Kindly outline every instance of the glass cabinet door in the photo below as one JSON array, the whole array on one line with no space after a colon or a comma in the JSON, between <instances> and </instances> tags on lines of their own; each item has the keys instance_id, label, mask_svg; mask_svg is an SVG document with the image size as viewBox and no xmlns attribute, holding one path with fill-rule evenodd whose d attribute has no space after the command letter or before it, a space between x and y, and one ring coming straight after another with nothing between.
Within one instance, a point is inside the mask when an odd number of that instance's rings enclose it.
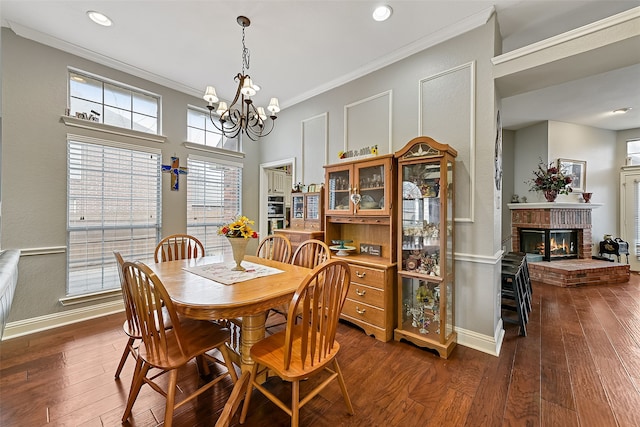
<instances>
[{"instance_id":1,"label":"glass cabinet door","mask_svg":"<svg viewBox=\"0 0 640 427\"><path fill-rule=\"evenodd\" d=\"M298 194L292 196L292 210L294 219L304 219L304 197L302 193Z\"/></svg>"},{"instance_id":2,"label":"glass cabinet door","mask_svg":"<svg viewBox=\"0 0 640 427\"><path fill-rule=\"evenodd\" d=\"M431 276L440 276L440 211L440 177L438 164L413 164L402 166L402 208L401 215L402 237L402 269Z\"/></svg>"},{"instance_id":3,"label":"glass cabinet door","mask_svg":"<svg viewBox=\"0 0 640 427\"><path fill-rule=\"evenodd\" d=\"M357 187L356 191L360 196L360 200L358 208L358 213L362 214L368 211L374 211L370 214L378 215L385 210L385 181L385 164L375 164L375 165L356 167L356 177Z\"/></svg>"},{"instance_id":4,"label":"glass cabinet door","mask_svg":"<svg viewBox=\"0 0 640 427\"><path fill-rule=\"evenodd\" d=\"M351 171L350 167L345 167L347 168L333 170L327 172L327 211L336 211L346 213L352 212L350 197L351 193Z\"/></svg>"},{"instance_id":5,"label":"glass cabinet door","mask_svg":"<svg viewBox=\"0 0 640 427\"><path fill-rule=\"evenodd\" d=\"M305 219L310 220L319 220L320 218L319 204L320 196L319 194L306 194L306 214Z\"/></svg>"}]
</instances>

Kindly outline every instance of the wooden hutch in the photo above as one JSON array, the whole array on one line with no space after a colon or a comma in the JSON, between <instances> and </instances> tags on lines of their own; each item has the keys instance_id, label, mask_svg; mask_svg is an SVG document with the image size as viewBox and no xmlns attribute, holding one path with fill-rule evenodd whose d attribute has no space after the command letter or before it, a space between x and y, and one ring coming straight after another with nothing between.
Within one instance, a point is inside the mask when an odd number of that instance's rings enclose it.
<instances>
[{"instance_id":1,"label":"wooden hutch","mask_svg":"<svg viewBox=\"0 0 640 427\"><path fill-rule=\"evenodd\" d=\"M343 259L349 263L351 270L351 285L342 313L341 318L362 328L367 333L384 342L392 340L395 324L395 292L393 288L396 273L395 192L394 155L383 155L370 158L325 166L325 242L334 249L341 244L347 247L347 254Z\"/></svg>"},{"instance_id":2,"label":"wooden hutch","mask_svg":"<svg viewBox=\"0 0 640 427\"><path fill-rule=\"evenodd\" d=\"M291 215L289 228L275 230L274 233L286 236L291 241L293 252L303 242L310 239L324 240L324 223L325 219L324 212L324 191L313 192L299 192L291 193L291 204L290 209Z\"/></svg>"}]
</instances>

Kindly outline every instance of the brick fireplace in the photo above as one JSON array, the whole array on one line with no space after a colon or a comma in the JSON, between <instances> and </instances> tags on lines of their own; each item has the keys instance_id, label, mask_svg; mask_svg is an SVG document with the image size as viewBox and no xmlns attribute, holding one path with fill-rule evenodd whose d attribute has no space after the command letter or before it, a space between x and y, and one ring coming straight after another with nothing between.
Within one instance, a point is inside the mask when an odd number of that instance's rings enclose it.
<instances>
[{"instance_id":1,"label":"brick fireplace","mask_svg":"<svg viewBox=\"0 0 640 427\"><path fill-rule=\"evenodd\" d=\"M548 230L569 229L577 231L577 258L582 259L590 259L592 255L591 212L594 207L600 206L599 204L575 203L528 203L524 204L508 204L511 210L512 236L512 250L516 252L521 251L520 233L521 229L533 229Z\"/></svg>"},{"instance_id":2,"label":"brick fireplace","mask_svg":"<svg viewBox=\"0 0 640 427\"><path fill-rule=\"evenodd\" d=\"M592 210L602 204L582 203L557 203L537 203L507 204L511 211L512 235L512 250L516 252L521 251L520 233L522 229L533 230L575 230L577 234L577 258L554 261L535 261L529 262L529 269L531 280L548 284L565 287L619 283L623 283L629 280L630 270L629 265L592 259L592 223L591 216Z\"/></svg>"}]
</instances>

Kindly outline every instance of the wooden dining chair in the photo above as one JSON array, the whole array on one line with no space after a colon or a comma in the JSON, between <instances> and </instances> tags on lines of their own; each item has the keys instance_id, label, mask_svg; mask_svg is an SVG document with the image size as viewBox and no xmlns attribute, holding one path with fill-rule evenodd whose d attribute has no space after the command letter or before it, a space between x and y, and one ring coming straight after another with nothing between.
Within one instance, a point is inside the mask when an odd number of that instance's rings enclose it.
<instances>
[{"instance_id":1,"label":"wooden dining chair","mask_svg":"<svg viewBox=\"0 0 640 427\"><path fill-rule=\"evenodd\" d=\"M162 239L155 248L154 259L156 263L161 262L185 259L199 258L205 255L204 245L196 237L186 234L173 234Z\"/></svg>"},{"instance_id":2,"label":"wooden dining chair","mask_svg":"<svg viewBox=\"0 0 640 427\"><path fill-rule=\"evenodd\" d=\"M301 243L293 254L291 261L292 264L312 269L319 265L331 257L331 252L327 244L322 241L314 239L310 239Z\"/></svg>"},{"instance_id":3,"label":"wooden dining chair","mask_svg":"<svg viewBox=\"0 0 640 427\"><path fill-rule=\"evenodd\" d=\"M265 238L259 243L256 256L285 263L289 263L292 255L292 246L290 241L286 236L280 235L270 235Z\"/></svg>"},{"instance_id":4,"label":"wooden dining chair","mask_svg":"<svg viewBox=\"0 0 640 427\"><path fill-rule=\"evenodd\" d=\"M171 427L174 410L198 396L229 375L235 384L237 376L226 346L230 336L229 329L213 322L196 320L178 317L172 301L161 281L149 267L141 262L124 262L123 271L127 296L132 302L133 312L132 318L142 337L143 344L138 348L138 355L134 376L122 420L123 424L129 417L133 406L142 386L146 383L155 391L166 397L164 426ZM226 366L227 370L176 403L176 394L178 370L198 356ZM154 380L165 372L169 374L168 385L164 388ZM206 353L216 348L222 356L222 361ZM150 368L158 368L163 371L157 375L147 376ZM173 326L168 330L163 327L167 314Z\"/></svg>"},{"instance_id":5,"label":"wooden dining chair","mask_svg":"<svg viewBox=\"0 0 640 427\"><path fill-rule=\"evenodd\" d=\"M128 341L125 347L120 361L115 374L115 378L119 378L121 372L129 356L131 356L135 359L137 359L137 348L143 338L133 318L133 312L134 308L131 301L127 296L123 274L124 259L118 250L113 252L116 259L119 277L121 285L122 293L124 304L126 319L123 325L123 332L128 336ZM164 318L165 323L164 324L165 329L170 329L172 326L170 317L167 314Z\"/></svg>"},{"instance_id":6,"label":"wooden dining chair","mask_svg":"<svg viewBox=\"0 0 640 427\"><path fill-rule=\"evenodd\" d=\"M291 259L291 264L300 266L312 269L329 259L331 253L329 247L322 241L314 239L309 239L300 244L294 253ZM267 321L271 312L277 313L285 317L285 320L288 316L287 312L288 308L287 304L271 308L267 313ZM281 323L270 325L270 327L282 325Z\"/></svg>"},{"instance_id":7,"label":"wooden dining chair","mask_svg":"<svg viewBox=\"0 0 640 427\"><path fill-rule=\"evenodd\" d=\"M299 410L330 383L334 379L338 380L348 412L353 415L354 411L336 357L340 347L335 338L339 317L348 292L350 281L350 267L345 261L334 259L321 264L308 274L296 291L289 306L289 314L286 329L265 338L252 346L250 352L251 357L254 361L251 372L251 382L247 391L240 420L241 425L245 421L248 413L253 386L292 417L291 426L297 427L299 423ZM287 405L255 379L260 367L265 367L285 381L291 382L291 405ZM300 399L300 381L311 377L324 371L329 375L304 397Z\"/></svg>"},{"instance_id":8,"label":"wooden dining chair","mask_svg":"<svg viewBox=\"0 0 640 427\"><path fill-rule=\"evenodd\" d=\"M237 411L241 402L244 400L250 380L250 371L244 371L234 386L230 395L214 427L228 427Z\"/></svg>"}]
</instances>

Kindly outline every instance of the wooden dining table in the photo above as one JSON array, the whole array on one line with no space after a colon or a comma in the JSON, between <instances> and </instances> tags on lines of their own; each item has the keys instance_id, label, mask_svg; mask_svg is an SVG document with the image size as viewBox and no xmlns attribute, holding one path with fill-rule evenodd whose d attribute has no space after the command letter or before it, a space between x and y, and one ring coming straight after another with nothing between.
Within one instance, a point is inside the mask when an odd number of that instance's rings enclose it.
<instances>
[{"instance_id":1,"label":"wooden dining table","mask_svg":"<svg viewBox=\"0 0 640 427\"><path fill-rule=\"evenodd\" d=\"M220 258L207 256L202 258L162 262L149 265L164 285L178 313L183 316L201 320L216 320L241 318L240 355L242 370L249 370L253 364L250 354L250 349L253 344L264 338L265 330L266 310L290 302L298 286L311 270L307 268L265 259L254 256L245 256L244 261L275 268L283 272L230 284L225 284L186 270L187 268L220 263ZM231 269L235 264L232 260L225 260Z\"/></svg>"}]
</instances>

